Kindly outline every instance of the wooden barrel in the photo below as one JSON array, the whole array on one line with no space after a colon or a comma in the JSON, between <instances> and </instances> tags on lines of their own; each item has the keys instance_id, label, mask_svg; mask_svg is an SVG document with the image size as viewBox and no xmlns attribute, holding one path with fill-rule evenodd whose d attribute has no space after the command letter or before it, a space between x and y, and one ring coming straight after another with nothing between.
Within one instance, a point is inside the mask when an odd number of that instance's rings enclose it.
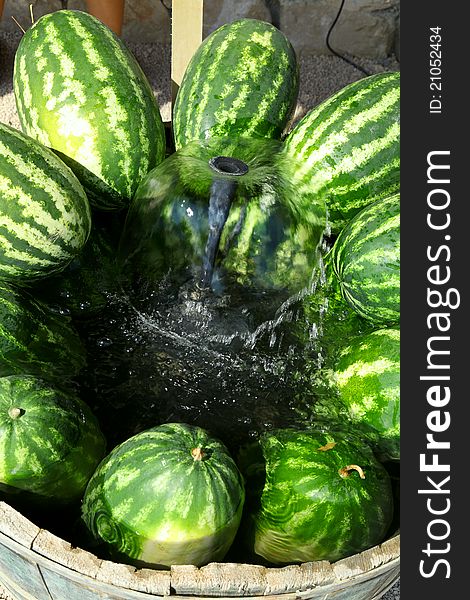
<instances>
[{"instance_id":1,"label":"wooden barrel","mask_svg":"<svg viewBox=\"0 0 470 600\"><path fill-rule=\"evenodd\" d=\"M168 570L137 569L131 566L100 559L91 553L71 545L48 531L38 527L6 503L0 501L0 582L15 600L94 600L101 598L107 600L148 600L170 596L176 600L213 597L254 599L260 597L284 600L304 599L325 600L378 600L399 578L399 534L394 536L383 543L354 556L333 563L319 561L278 568L267 568L258 565L227 563L213 563L200 568L192 566L175 566Z\"/></svg>"}]
</instances>

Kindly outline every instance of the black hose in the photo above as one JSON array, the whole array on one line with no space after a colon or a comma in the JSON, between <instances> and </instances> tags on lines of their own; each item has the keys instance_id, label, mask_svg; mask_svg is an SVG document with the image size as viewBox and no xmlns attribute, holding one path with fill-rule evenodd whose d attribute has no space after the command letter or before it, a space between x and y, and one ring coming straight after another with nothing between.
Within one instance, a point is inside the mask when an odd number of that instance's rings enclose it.
<instances>
[{"instance_id":1,"label":"black hose","mask_svg":"<svg viewBox=\"0 0 470 600\"><path fill-rule=\"evenodd\" d=\"M236 194L238 183L238 178L248 173L248 165L242 161L233 157L223 156L216 156L209 160L209 165L215 174L211 187L208 212L209 233L206 244L202 267L201 288L206 289L210 288L212 280L216 258L223 229L228 218L232 202Z\"/></svg>"},{"instance_id":2,"label":"black hose","mask_svg":"<svg viewBox=\"0 0 470 600\"><path fill-rule=\"evenodd\" d=\"M341 0L341 3L337 14L330 27L326 37L326 45L330 52L352 66L366 75L371 75L371 73L362 67L346 57L342 55L332 48L330 44L330 37L333 30L336 25L343 10L345 2L345 0Z\"/></svg>"}]
</instances>

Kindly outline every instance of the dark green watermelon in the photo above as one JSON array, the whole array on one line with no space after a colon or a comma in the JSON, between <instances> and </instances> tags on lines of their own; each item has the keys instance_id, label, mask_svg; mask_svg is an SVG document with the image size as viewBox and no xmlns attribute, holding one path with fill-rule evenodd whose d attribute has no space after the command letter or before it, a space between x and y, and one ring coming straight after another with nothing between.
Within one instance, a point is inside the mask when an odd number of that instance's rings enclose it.
<instances>
[{"instance_id":1,"label":"dark green watermelon","mask_svg":"<svg viewBox=\"0 0 470 600\"><path fill-rule=\"evenodd\" d=\"M352 217L363 208L376 200L399 192L400 179L400 72L383 72L365 77L344 87L327 99L311 109L291 130L285 141L285 155L296 160L296 167L291 173L292 182L299 193L299 203L306 206L323 198L328 208L329 222L332 232L337 234Z\"/></svg>"},{"instance_id":2,"label":"dark green watermelon","mask_svg":"<svg viewBox=\"0 0 470 600\"><path fill-rule=\"evenodd\" d=\"M91 226L91 216L89 203L83 187L69 168L49 149L34 139L0 122L0 278L21 285L62 271L82 249L89 235Z\"/></svg>"},{"instance_id":3,"label":"dark green watermelon","mask_svg":"<svg viewBox=\"0 0 470 600\"><path fill-rule=\"evenodd\" d=\"M8 494L14 494L20 491L26 492L31 500L53 505L59 505L79 500L97 465L104 455L106 443L96 419L87 405L74 393L52 385L39 378L28 376L0 377L0 490Z\"/></svg>"},{"instance_id":4,"label":"dark green watermelon","mask_svg":"<svg viewBox=\"0 0 470 600\"><path fill-rule=\"evenodd\" d=\"M358 436L318 430L279 429L263 434L257 443L243 450L240 456L239 463L246 480L247 495L245 528L248 547L256 554L270 563L282 565L320 560L334 561L362 551L381 542L386 534L393 516L393 501L390 478L386 470L375 458L371 449Z\"/></svg>"},{"instance_id":5,"label":"dark green watermelon","mask_svg":"<svg viewBox=\"0 0 470 600\"><path fill-rule=\"evenodd\" d=\"M222 226L213 264L212 290L227 290L232 286L260 290L282 290L292 294L310 285L312 273L318 260L318 247L325 223L324 208L321 204L302 213L291 201L295 192L281 170L278 161L281 146L279 141L242 138L238 140L213 138L203 142L192 142L169 157L141 181L129 211L121 247L124 276L136 273L155 287L171 279L180 284L192 279L197 283L202 274L211 227L210 218L211 200L215 186L222 184L233 185L229 208ZM210 164L214 159L235 160L245 165L246 171L240 174L216 171Z\"/></svg>"}]
</instances>

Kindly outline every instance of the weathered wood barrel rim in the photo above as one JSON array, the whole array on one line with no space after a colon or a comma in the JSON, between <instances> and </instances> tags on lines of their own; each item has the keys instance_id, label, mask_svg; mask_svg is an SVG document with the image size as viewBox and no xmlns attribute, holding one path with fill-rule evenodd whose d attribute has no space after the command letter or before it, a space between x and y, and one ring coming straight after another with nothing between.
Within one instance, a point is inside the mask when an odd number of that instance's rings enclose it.
<instances>
[{"instance_id":1,"label":"weathered wood barrel rim","mask_svg":"<svg viewBox=\"0 0 470 600\"><path fill-rule=\"evenodd\" d=\"M65 598L75 600L92 597L94 591L98 597L120 600L146 600L168 596L175 598L227 598L242 597L246 599L260 597L290 599L299 598L377 600L397 581L399 575L399 534L368 550L332 564L326 561L320 561L278 568L266 568L258 565L227 563L213 563L201 568L190 566L176 566L167 571L137 568L100 559L88 551L73 547L67 542L34 524L5 502L0 502L0 581L16 600L57 600Z\"/></svg>"}]
</instances>

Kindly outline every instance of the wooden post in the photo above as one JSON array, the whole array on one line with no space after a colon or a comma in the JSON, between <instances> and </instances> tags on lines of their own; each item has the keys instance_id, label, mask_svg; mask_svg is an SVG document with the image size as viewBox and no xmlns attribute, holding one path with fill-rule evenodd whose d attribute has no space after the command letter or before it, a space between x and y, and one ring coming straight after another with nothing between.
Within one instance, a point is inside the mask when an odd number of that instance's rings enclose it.
<instances>
[{"instance_id":1,"label":"wooden post","mask_svg":"<svg viewBox=\"0 0 470 600\"><path fill-rule=\"evenodd\" d=\"M171 67L172 93L172 107L173 107L177 92L187 66L194 53L201 43L203 34L203 8L204 0L173 0L172 5L172 44Z\"/></svg>"}]
</instances>

